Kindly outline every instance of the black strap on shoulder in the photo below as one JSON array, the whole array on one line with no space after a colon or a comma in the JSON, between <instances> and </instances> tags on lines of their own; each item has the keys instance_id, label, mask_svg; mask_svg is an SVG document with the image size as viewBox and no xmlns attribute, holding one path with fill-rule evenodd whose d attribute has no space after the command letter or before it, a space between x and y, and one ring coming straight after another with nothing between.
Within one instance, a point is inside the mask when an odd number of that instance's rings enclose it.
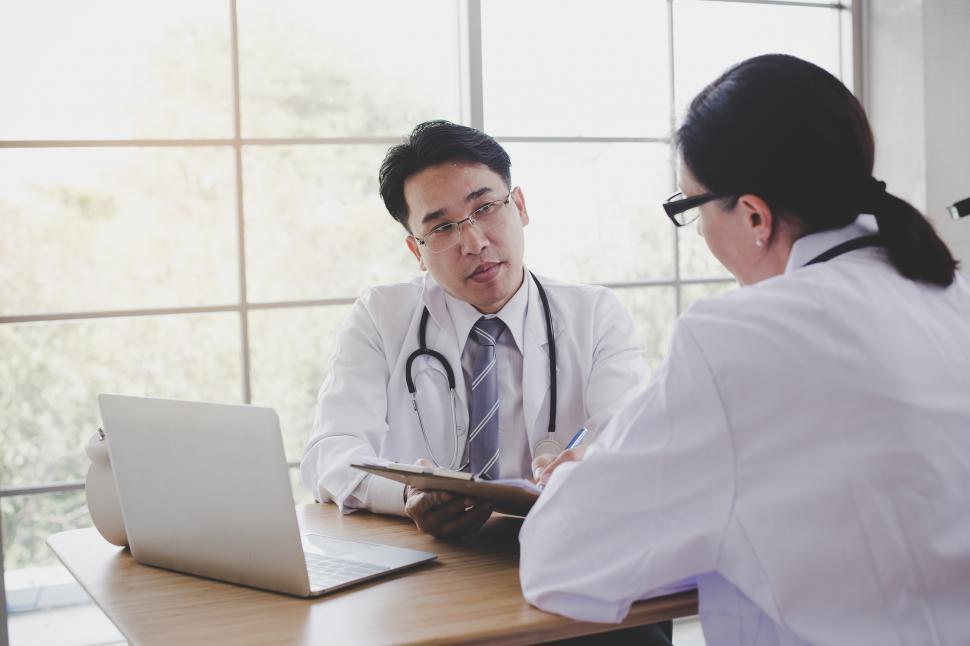
<instances>
[{"instance_id":1,"label":"black strap on shoulder","mask_svg":"<svg viewBox=\"0 0 970 646\"><path fill-rule=\"evenodd\" d=\"M874 234L851 239L831 248L817 256L803 265L803 267L819 263L823 263L836 257L855 250L868 247L882 246L882 242L879 234Z\"/></svg>"}]
</instances>

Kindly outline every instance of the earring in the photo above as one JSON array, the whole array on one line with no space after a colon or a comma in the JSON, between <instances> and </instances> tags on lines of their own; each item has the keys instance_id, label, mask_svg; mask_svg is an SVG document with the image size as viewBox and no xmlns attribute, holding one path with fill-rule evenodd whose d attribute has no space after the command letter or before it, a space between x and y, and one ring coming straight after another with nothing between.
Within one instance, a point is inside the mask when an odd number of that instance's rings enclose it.
<instances>
[{"instance_id":1,"label":"earring","mask_svg":"<svg viewBox=\"0 0 970 646\"><path fill-rule=\"evenodd\" d=\"M763 245L763 240L759 238L756 238L755 243L756 246L758 247L762 247Z\"/></svg>"}]
</instances>

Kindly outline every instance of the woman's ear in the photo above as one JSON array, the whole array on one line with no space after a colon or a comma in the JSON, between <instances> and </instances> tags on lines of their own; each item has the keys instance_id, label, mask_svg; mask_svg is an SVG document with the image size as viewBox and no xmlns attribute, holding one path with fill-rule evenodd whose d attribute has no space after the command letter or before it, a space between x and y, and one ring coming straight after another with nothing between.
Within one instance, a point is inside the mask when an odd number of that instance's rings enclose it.
<instances>
[{"instance_id":1,"label":"woman's ear","mask_svg":"<svg viewBox=\"0 0 970 646\"><path fill-rule=\"evenodd\" d=\"M766 246L772 239L776 222L774 214L765 200L755 194L744 194L739 197L735 208L740 210L743 226L751 232L752 244L759 247Z\"/></svg>"}]
</instances>

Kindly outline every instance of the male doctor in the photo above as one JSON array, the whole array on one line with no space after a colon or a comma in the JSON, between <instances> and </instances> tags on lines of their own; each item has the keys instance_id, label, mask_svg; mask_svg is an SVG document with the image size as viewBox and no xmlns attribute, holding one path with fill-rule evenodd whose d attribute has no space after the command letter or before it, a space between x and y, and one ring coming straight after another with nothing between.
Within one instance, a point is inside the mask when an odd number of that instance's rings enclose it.
<instances>
[{"instance_id":1,"label":"male doctor","mask_svg":"<svg viewBox=\"0 0 970 646\"><path fill-rule=\"evenodd\" d=\"M487 478L523 478L559 454L580 427L588 427L587 444L646 375L642 349L631 318L611 291L601 287L563 283L534 276L523 266L523 228L529 221L523 190L511 184L509 155L495 140L475 129L442 121L419 124L403 144L390 148L379 172L380 191L388 211L407 231L406 244L424 274L410 282L369 288L360 296L339 332L328 375L320 391L312 433L301 464L302 480L319 501L333 501L346 514L356 509L410 516L420 530L443 537L476 531L492 513L490 504L441 492L421 491L351 468L349 464L371 457L471 471ZM551 353L555 356L556 407L551 409ZM429 351L411 356L423 345ZM456 386L451 395L449 371Z\"/></svg>"}]
</instances>

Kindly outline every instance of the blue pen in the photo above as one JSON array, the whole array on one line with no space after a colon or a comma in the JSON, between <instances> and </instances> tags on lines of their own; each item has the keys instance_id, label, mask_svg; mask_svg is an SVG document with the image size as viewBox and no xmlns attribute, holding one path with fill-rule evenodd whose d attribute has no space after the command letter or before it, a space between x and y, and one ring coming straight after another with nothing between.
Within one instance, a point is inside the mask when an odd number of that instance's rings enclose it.
<instances>
[{"instance_id":1,"label":"blue pen","mask_svg":"<svg viewBox=\"0 0 970 646\"><path fill-rule=\"evenodd\" d=\"M588 429L585 427L580 427L574 435L567 445L564 450L568 450L573 448L580 443L584 439L588 432Z\"/></svg>"}]
</instances>

